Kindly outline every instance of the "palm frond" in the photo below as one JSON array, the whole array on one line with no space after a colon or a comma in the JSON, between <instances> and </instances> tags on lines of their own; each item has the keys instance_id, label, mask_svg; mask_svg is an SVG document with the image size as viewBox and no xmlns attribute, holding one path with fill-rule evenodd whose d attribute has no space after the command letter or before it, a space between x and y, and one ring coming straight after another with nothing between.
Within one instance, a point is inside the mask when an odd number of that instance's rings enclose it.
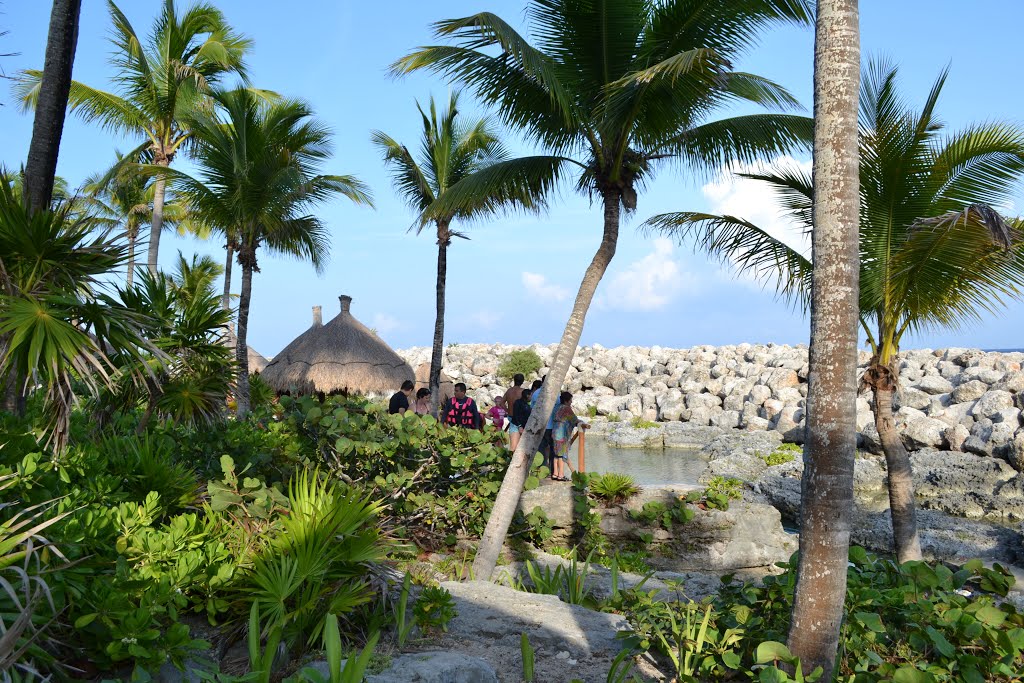
<instances>
[{"instance_id":1,"label":"palm frond","mask_svg":"<svg viewBox=\"0 0 1024 683\"><path fill-rule=\"evenodd\" d=\"M812 265L809 259L792 247L751 222L730 215L718 215L695 212L678 212L657 215L647 220L640 228L646 232L665 234L684 244L689 242L712 257L718 258L727 267L754 278L766 286L773 285L777 295L807 311L810 301Z\"/></svg>"}]
</instances>

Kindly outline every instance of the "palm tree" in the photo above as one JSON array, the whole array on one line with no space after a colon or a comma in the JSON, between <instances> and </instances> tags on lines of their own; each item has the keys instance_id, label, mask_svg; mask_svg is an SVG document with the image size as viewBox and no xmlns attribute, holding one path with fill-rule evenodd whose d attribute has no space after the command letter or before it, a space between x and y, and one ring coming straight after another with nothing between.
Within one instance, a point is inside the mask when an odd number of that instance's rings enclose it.
<instances>
[{"instance_id":1,"label":"palm tree","mask_svg":"<svg viewBox=\"0 0 1024 683\"><path fill-rule=\"evenodd\" d=\"M127 157L146 149L152 156L152 164L162 167L168 167L191 135L184 119L209 107L208 93L223 77L232 72L245 76L243 57L252 42L233 32L220 10L206 3L196 3L179 16L173 0L165 0L148 41L144 43L117 5L108 0L113 26L113 59L119 92L108 92L73 81L70 91L70 107L87 121L96 121L103 127L117 133L144 137L144 142ZM161 232L163 228L166 177L156 175L151 230L147 261L150 272L156 273ZM26 71L18 87L25 107L37 106L41 76L39 71Z\"/></svg>"},{"instance_id":2,"label":"palm tree","mask_svg":"<svg viewBox=\"0 0 1024 683\"><path fill-rule=\"evenodd\" d=\"M201 220L237 241L237 260L243 271L238 311L236 355L238 370L236 396L238 416L243 417L249 412L247 345L246 341L253 272L258 271L257 255L260 248L309 261L320 272L329 252L329 233L319 218L306 212L339 193L361 204L372 204L367 188L355 177L315 174L321 162L329 156L329 130L313 118L308 105L298 101L265 102L249 89L214 92L212 96L224 113L224 121L213 116L199 117L189 121L198 173L196 177L169 169L163 170L182 190L182 196Z\"/></svg>"},{"instance_id":3,"label":"palm tree","mask_svg":"<svg viewBox=\"0 0 1024 683\"><path fill-rule=\"evenodd\" d=\"M150 161L149 154L144 152L131 159L117 152L114 165L107 171L94 174L86 179L83 189L86 193L85 207L99 225L110 227L118 226L124 231L128 244L126 271L126 283L129 288L133 285L136 257L136 247L142 226L152 225L156 185L152 176L143 172L137 164ZM179 233L198 231L184 204L173 200L164 204L163 219L165 226L177 227Z\"/></svg>"},{"instance_id":4,"label":"palm tree","mask_svg":"<svg viewBox=\"0 0 1024 683\"><path fill-rule=\"evenodd\" d=\"M474 174L492 164L507 159L508 155L498 138L491 122L482 118L463 125L458 119L458 93L451 93L447 110L438 115L434 99L430 100L429 115L417 104L422 119L423 133L418 159L403 145L381 131L373 131L372 140L381 149L385 163L392 166L395 188L418 214L414 227L419 233L431 222L435 227L438 250L436 292L436 313L429 380L429 386L435 402L440 400L440 379L443 348L447 251L453 237L465 238L464 234L451 229L452 222L458 219L467 220L496 211L510 205L532 208L538 205L529 194L517 195L519 188L513 183L512 187L491 186L488 193L463 203L456 209L433 211L434 206L442 201L446 192Z\"/></svg>"},{"instance_id":5,"label":"palm tree","mask_svg":"<svg viewBox=\"0 0 1024 683\"><path fill-rule=\"evenodd\" d=\"M857 0L818 0L815 31L814 108L815 125L813 174L818 188L813 204L812 254L816 265L811 276L811 317L804 483L802 487L800 553L788 644L809 672L822 666L824 681L832 680L843 621L853 509L853 480L856 449L856 389L858 326L858 133L856 119L860 73L860 38Z\"/></svg>"},{"instance_id":6,"label":"palm tree","mask_svg":"<svg viewBox=\"0 0 1024 683\"><path fill-rule=\"evenodd\" d=\"M43 71L38 73L37 108L25 171L24 191L27 205L32 212L50 207L59 149L72 79L72 70L77 43L78 27L81 9L81 0L53 0Z\"/></svg>"},{"instance_id":7,"label":"palm tree","mask_svg":"<svg viewBox=\"0 0 1024 683\"><path fill-rule=\"evenodd\" d=\"M973 125L947 134L934 113L947 73L940 74L920 111L912 111L898 94L897 67L883 62L868 66L860 96L860 321L873 355L861 383L873 392L875 423L887 461L890 503L896 554L900 561L921 558L915 519L913 480L909 458L893 422L892 400L898 377L896 365L901 340L906 333L935 327L957 329L978 320L982 313L999 310L1007 298L1019 298L1024 287L1024 247L1020 243L1021 233L989 207L1007 204L1024 174L1024 128L998 122ZM654 228L697 239L710 253L734 258L739 265L775 282L786 296L807 296L811 264L802 255L753 225L732 216L684 213L658 216L649 222ZM775 168L746 176L769 183L779 191L783 203L808 232L813 223L810 211L816 188L808 176L793 168Z\"/></svg>"},{"instance_id":8,"label":"palm tree","mask_svg":"<svg viewBox=\"0 0 1024 683\"><path fill-rule=\"evenodd\" d=\"M498 16L488 12L435 24L437 36L451 38L456 44L420 48L394 65L399 74L427 68L471 87L483 101L496 105L504 122L522 130L553 154L494 163L453 187L430 213L468 206L492 186L513 179L543 194L570 168L576 168L577 190L599 199L603 209L603 238L583 279L540 399L507 473L473 564L476 576L490 577L547 418L569 367L595 290L615 253L622 210L636 210L638 191L662 162L702 169L739 159L752 161L811 140L811 120L797 115L759 114L713 119L716 109L733 102L785 108L798 106L787 90L764 78L732 70L731 64L755 39L759 29L775 21L808 22L811 15L810 0L747 0L696 4L682 0L582 3L575 0L530 0L527 13L537 45L532 44Z\"/></svg>"}]
</instances>

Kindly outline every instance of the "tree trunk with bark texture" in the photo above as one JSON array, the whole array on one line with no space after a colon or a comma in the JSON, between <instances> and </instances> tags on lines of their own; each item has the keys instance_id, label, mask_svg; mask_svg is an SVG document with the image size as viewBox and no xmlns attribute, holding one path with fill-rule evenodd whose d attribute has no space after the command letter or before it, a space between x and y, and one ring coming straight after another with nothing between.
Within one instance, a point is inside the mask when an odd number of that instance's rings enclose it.
<instances>
[{"instance_id":1,"label":"tree trunk with bark texture","mask_svg":"<svg viewBox=\"0 0 1024 683\"><path fill-rule=\"evenodd\" d=\"M440 414L441 402L440 390L442 365L446 287L446 267L447 250L451 240L447 222L440 220L437 224L437 243L438 247L436 293L436 313L433 342L428 384L431 396L432 413L436 416Z\"/></svg>"},{"instance_id":2,"label":"tree trunk with bark texture","mask_svg":"<svg viewBox=\"0 0 1024 683\"><path fill-rule=\"evenodd\" d=\"M603 193L604 215L604 231L600 246L584 274L574 305L548 373L535 409L532 413L505 476L479 545L473 565L474 576L482 580L489 580L494 569L547 423L568 371L583 329L585 318L597 288L616 251L620 217L620 189L610 189Z\"/></svg>"},{"instance_id":3,"label":"tree trunk with bark texture","mask_svg":"<svg viewBox=\"0 0 1024 683\"><path fill-rule=\"evenodd\" d=\"M881 380L872 383L875 423L886 459L888 475L888 488L895 549L899 563L922 558L916 522L915 493L912 469L909 456L896 428L892 408L894 388L891 382L884 380L892 371L885 369Z\"/></svg>"},{"instance_id":4,"label":"tree trunk with bark texture","mask_svg":"<svg viewBox=\"0 0 1024 683\"><path fill-rule=\"evenodd\" d=\"M133 284L135 261L137 234L129 235L128 244L128 253L126 279L127 287L131 288Z\"/></svg>"},{"instance_id":5,"label":"tree trunk with bark texture","mask_svg":"<svg viewBox=\"0 0 1024 683\"><path fill-rule=\"evenodd\" d=\"M843 616L853 504L853 480L856 440L856 412L859 269L858 232L859 228L858 115L860 57L858 0L821 0L817 3L814 84L814 111L815 129L813 175L815 189L812 244L814 268L812 290L807 432L804 459L799 567L788 646L801 661L805 672L824 667L823 681L832 680Z\"/></svg>"},{"instance_id":6,"label":"tree trunk with bark texture","mask_svg":"<svg viewBox=\"0 0 1024 683\"><path fill-rule=\"evenodd\" d=\"M256 262L254 250L241 247L239 254L239 260L242 270L241 285L237 318L236 349L236 358L238 365L238 370L235 395L236 399L236 411L239 419L245 418L250 411L249 378L247 348L247 325L251 295L252 277Z\"/></svg>"},{"instance_id":7,"label":"tree trunk with bark texture","mask_svg":"<svg viewBox=\"0 0 1024 683\"><path fill-rule=\"evenodd\" d=\"M151 224L151 231L147 257L147 263L149 271L153 276L157 273L158 267L159 246L162 229L166 187L166 180L162 175L158 175L155 180L154 191L153 212ZM160 155L154 161L155 165L169 166L170 161L167 157Z\"/></svg>"},{"instance_id":8,"label":"tree trunk with bark texture","mask_svg":"<svg viewBox=\"0 0 1024 683\"><path fill-rule=\"evenodd\" d=\"M43 70L28 156L24 171L24 193L27 206L32 213L49 208L52 197L60 143L65 119L77 42L81 0L54 0L51 13Z\"/></svg>"},{"instance_id":9,"label":"tree trunk with bark texture","mask_svg":"<svg viewBox=\"0 0 1024 683\"><path fill-rule=\"evenodd\" d=\"M226 257L224 271L224 283L222 299L222 307L224 311L230 311L230 290L232 275L232 269L234 254L233 244L229 243L226 246Z\"/></svg>"}]
</instances>

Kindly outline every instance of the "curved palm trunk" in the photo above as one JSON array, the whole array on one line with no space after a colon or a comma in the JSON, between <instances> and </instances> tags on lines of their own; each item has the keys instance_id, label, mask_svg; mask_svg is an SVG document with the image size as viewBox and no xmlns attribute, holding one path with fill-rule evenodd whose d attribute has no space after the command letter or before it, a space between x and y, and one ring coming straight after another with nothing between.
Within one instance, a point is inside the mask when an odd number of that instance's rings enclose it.
<instances>
[{"instance_id":1,"label":"curved palm trunk","mask_svg":"<svg viewBox=\"0 0 1024 683\"><path fill-rule=\"evenodd\" d=\"M236 385L236 411L239 419L246 417L250 410L249 377L247 351L247 326L251 294L252 277L255 265L255 255L244 248L239 252L239 259L242 270L241 286L237 319L236 348L236 360L238 364L238 371Z\"/></svg>"},{"instance_id":2,"label":"curved palm trunk","mask_svg":"<svg viewBox=\"0 0 1024 683\"><path fill-rule=\"evenodd\" d=\"M789 647L800 660L806 673L820 665L825 670L821 680L832 680L843 616L853 505L853 481L856 439L856 400L859 278L858 230L859 226L858 111L860 56L857 0L821 0L817 2L814 85L814 152L813 261L807 429L803 472L799 566L789 637Z\"/></svg>"},{"instance_id":3,"label":"curved palm trunk","mask_svg":"<svg viewBox=\"0 0 1024 683\"><path fill-rule=\"evenodd\" d=\"M920 560L922 556L916 522L915 493L912 469L908 454L896 428L892 408L894 388L889 368L882 368L882 373L873 373L877 379L871 383L874 401L875 423L886 459L888 474L888 488L895 549L898 563L914 560Z\"/></svg>"},{"instance_id":4,"label":"curved palm trunk","mask_svg":"<svg viewBox=\"0 0 1024 683\"><path fill-rule=\"evenodd\" d=\"M437 417L442 397L440 395L440 378L442 367L446 287L446 263L447 249L450 244L450 236L447 222L439 221L437 225L438 236L437 241L438 247L436 293L436 313L433 342L429 375L429 388L431 392L432 413Z\"/></svg>"},{"instance_id":5,"label":"curved palm trunk","mask_svg":"<svg viewBox=\"0 0 1024 683\"><path fill-rule=\"evenodd\" d=\"M24 171L24 193L27 206L32 213L48 208L51 202L60 143L62 135L72 76L73 65L77 42L81 0L53 0L43 70L28 156Z\"/></svg>"},{"instance_id":6,"label":"curved palm trunk","mask_svg":"<svg viewBox=\"0 0 1024 683\"><path fill-rule=\"evenodd\" d=\"M232 269L234 253L233 244L229 243L226 246L226 257L224 269L224 285L222 299L222 308L226 311L230 311L230 290L232 275Z\"/></svg>"},{"instance_id":7,"label":"curved palm trunk","mask_svg":"<svg viewBox=\"0 0 1024 683\"><path fill-rule=\"evenodd\" d=\"M620 190L614 189L604 191L604 232L600 246L584 274L574 305L551 365L539 399L512 458L480 542L473 566L474 577L484 580L489 580L497 561L545 427L568 371L583 329L585 318L599 284L616 251L620 217Z\"/></svg>"},{"instance_id":8,"label":"curved palm trunk","mask_svg":"<svg viewBox=\"0 0 1024 683\"><path fill-rule=\"evenodd\" d=\"M147 262L149 272L154 275L157 273L158 265L159 246L162 230L166 188L166 180L162 175L158 175L154 184L154 191L153 212L151 224L151 231L148 249ZM153 163L162 166L169 166L169 161L166 157L158 156Z\"/></svg>"}]
</instances>

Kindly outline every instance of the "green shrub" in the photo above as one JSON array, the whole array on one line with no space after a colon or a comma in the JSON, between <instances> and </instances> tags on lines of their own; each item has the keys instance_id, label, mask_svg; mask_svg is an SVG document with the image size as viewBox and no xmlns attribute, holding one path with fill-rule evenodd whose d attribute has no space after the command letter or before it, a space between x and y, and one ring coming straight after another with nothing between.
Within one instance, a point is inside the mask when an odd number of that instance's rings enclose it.
<instances>
[{"instance_id":1,"label":"green shrub","mask_svg":"<svg viewBox=\"0 0 1024 683\"><path fill-rule=\"evenodd\" d=\"M614 472L602 474L592 475L589 481L589 490L592 495L609 503L615 504L624 502L638 493L640 489L629 475Z\"/></svg>"},{"instance_id":2,"label":"green shrub","mask_svg":"<svg viewBox=\"0 0 1024 683\"><path fill-rule=\"evenodd\" d=\"M544 366L543 362L537 353L531 349L523 349L510 352L503 357L496 373L500 379L507 381L511 380L515 374L522 374L528 379L536 375Z\"/></svg>"},{"instance_id":3,"label":"green shrub","mask_svg":"<svg viewBox=\"0 0 1024 683\"><path fill-rule=\"evenodd\" d=\"M612 413L607 416L608 423L609 422L619 422L622 420L621 419L620 415L616 413Z\"/></svg>"},{"instance_id":4,"label":"green shrub","mask_svg":"<svg viewBox=\"0 0 1024 683\"><path fill-rule=\"evenodd\" d=\"M450 621L457 616L454 600L449 591L439 586L428 585L424 587L413 606L413 617L418 628L424 633L429 633L438 629L445 632Z\"/></svg>"},{"instance_id":5,"label":"green shrub","mask_svg":"<svg viewBox=\"0 0 1024 683\"><path fill-rule=\"evenodd\" d=\"M774 466L791 462L802 455L803 450L800 445L788 443L783 443L771 453L767 455L761 455L767 466Z\"/></svg>"},{"instance_id":6,"label":"green shrub","mask_svg":"<svg viewBox=\"0 0 1024 683\"><path fill-rule=\"evenodd\" d=\"M588 417L592 419L598 417L598 410L597 406L592 404L592 405L587 406L587 413Z\"/></svg>"},{"instance_id":7,"label":"green shrub","mask_svg":"<svg viewBox=\"0 0 1024 683\"><path fill-rule=\"evenodd\" d=\"M659 425L655 422L650 421L638 416L633 419L630 423L632 427L639 429L648 429L655 428Z\"/></svg>"},{"instance_id":8,"label":"green shrub","mask_svg":"<svg viewBox=\"0 0 1024 683\"><path fill-rule=\"evenodd\" d=\"M1024 669L1024 615L1000 599L1014 583L1011 574L998 565L989 570L977 559L957 568L911 561L901 566L853 546L850 550L845 622L842 630L836 680L876 683L891 681L931 681L935 683L1015 681ZM781 671L761 669L760 675L754 673L760 666L795 666L794 658L781 644L788 632L797 567L795 555L791 562L779 564L786 573L765 577L761 584L739 583L726 576L717 595L700 603L663 601L655 594L634 589L618 591L610 607L625 614L634 632L633 642L672 669L678 680L734 680L746 672L757 680L793 681L799 678L782 677ZM814 680L813 672L803 675L803 680ZM703 629L704 639L693 637Z\"/></svg>"}]
</instances>

